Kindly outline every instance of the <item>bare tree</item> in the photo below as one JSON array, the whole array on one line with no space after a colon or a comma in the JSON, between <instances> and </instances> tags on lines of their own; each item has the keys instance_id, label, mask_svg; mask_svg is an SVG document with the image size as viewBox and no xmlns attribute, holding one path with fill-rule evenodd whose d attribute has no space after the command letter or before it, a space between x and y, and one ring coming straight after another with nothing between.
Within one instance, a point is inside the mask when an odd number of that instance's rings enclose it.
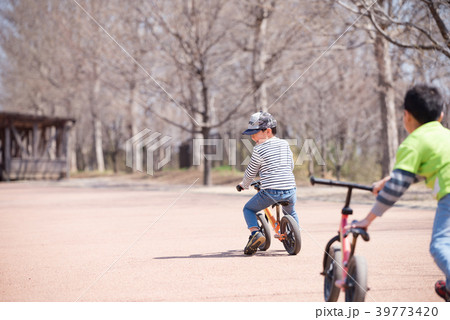
<instances>
[{"instance_id":1,"label":"bare tree","mask_svg":"<svg viewBox=\"0 0 450 320\"><path fill-rule=\"evenodd\" d=\"M176 7L172 4L159 5L153 4L147 11L151 18L147 21L155 39L169 61L167 67L173 70L172 79L167 81L170 85L171 93L177 92L174 102L177 108L182 110L188 117L189 124L175 121L163 115L160 109L150 105L148 109L152 114L168 123L194 135L200 135L203 140L210 139L212 130L221 126L232 119L239 107L239 103L226 106L227 100L218 100L218 96L226 95L226 91L220 93L216 78L218 72L229 66L229 62L233 60L233 48L224 43L231 25L227 26L224 17L227 10L225 1L208 1L198 5L196 1L192 0L183 3L182 7ZM211 162L207 156L203 160L204 174L203 184L211 185ZM205 143L204 148L204 155L212 154L212 147Z\"/></svg>"},{"instance_id":2,"label":"bare tree","mask_svg":"<svg viewBox=\"0 0 450 320\"><path fill-rule=\"evenodd\" d=\"M0 100L5 109L53 116L68 116L78 119L74 132L74 164L81 170L122 170L123 143L145 126L172 136L175 146L194 137L203 141L212 137L239 138L250 113L259 108L269 108L279 121L279 135L286 138L314 138L328 165L321 168L323 176L332 170L335 175L346 178L358 160L377 172L376 161L382 162L385 174L391 165L397 142L407 134L401 129L401 114L394 109L400 105L406 88L416 81L431 82L448 94L448 30L446 25L449 6L447 1L399 1L383 0L375 3L368 0L296 1L258 0L239 1L207 0L149 2L143 0L126 3L116 0L65 2L46 0L31 2L6 0L0 6L1 87ZM211 184L211 161L203 159L204 183ZM216 153L208 146L204 146L205 155ZM307 170L312 173L315 167L310 163ZM379 151L384 148L384 161Z\"/></svg>"},{"instance_id":3,"label":"bare tree","mask_svg":"<svg viewBox=\"0 0 450 320\"><path fill-rule=\"evenodd\" d=\"M404 49L411 49L425 51L437 51L450 58L450 36L444 21L441 16L439 10L445 11L450 9L450 4L442 1L405 1L397 2L389 0L372 1L360 0L352 1L353 6L341 1L337 2L347 9L359 15L365 16L370 21L372 28L363 26L374 39L375 57L379 72L378 76L379 96L383 128L382 132L384 153L382 164L382 174L386 175L392 169L398 144L398 138L397 118L395 110L395 92L392 76L391 55L389 51L389 43Z\"/></svg>"},{"instance_id":4,"label":"bare tree","mask_svg":"<svg viewBox=\"0 0 450 320\"><path fill-rule=\"evenodd\" d=\"M450 58L450 34L444 18L450 8L449 1L422 0L418 1L402 1L398 2L390 0L382 1L353 0L353 7L346 4L342 1L337 1L342 5L348 9L356 13L361 14L369 18L376 31L391 43L404 49L426 50L437 51Z\"/></svg>"}]
</instances>

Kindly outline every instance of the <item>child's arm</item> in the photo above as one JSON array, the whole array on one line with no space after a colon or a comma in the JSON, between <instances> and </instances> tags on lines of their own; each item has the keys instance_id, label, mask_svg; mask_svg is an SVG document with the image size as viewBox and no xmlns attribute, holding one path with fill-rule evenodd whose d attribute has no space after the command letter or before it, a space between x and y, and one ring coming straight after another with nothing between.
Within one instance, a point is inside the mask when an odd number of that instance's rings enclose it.
<instances>
[{"instance_id":1,"label":"child's arm","mask_svg":"<svg viewBox=\"0 0 450 320\"><path fill-rule=\"evenodd\" d=\"M379 192L377 197L376 202L371 211L371 212L377 216L382 216L384 212L393 206L401 197L404 193L415 180L416 175L410 172L400 169L396 169L391 172L390 179L384 182L383 189Z\"/></svg>"},{"instance_id":2,"label":"child's arm","mask_svg":"<svg viewBox=\"0 0 450 320\"><path fill-rule=\"evenodd\" d=\"M247 189L248 189L251 183L254 182L257 175L260 169L261 163L261 159L258 153L254 150L249 163L245 171L243 180L240 184L242 188Z\"/></svg>"},{"instance_id":3,"label":"child's arm","mask_svg":"<svg viewBox=\"0 0 450 320\"><path fill-rule=\"evenodd\" d=\"M371 212L369 212L369 213L363 220L357 221L352 222L351 227L354 228L360 228L367 229L372 222L378 216Z\"/></svg>"},{"instance_id":4,"label":"child's arm","mask_svg":"<svg viewBox=\"0 0 450 320\"><path fill-rule=\"evenodd\" d=\"M375 205L374 205L369 213L363 220L352 223L352 227L367 228L375 218L383 215L385 211L392 207L400 198L413 182L415 182L416 175L407 171L399 169L395 169L390 176L381 180L376 183L377 187L383 185L382 190L378 194Z\"/></svg>"}]
</instances>

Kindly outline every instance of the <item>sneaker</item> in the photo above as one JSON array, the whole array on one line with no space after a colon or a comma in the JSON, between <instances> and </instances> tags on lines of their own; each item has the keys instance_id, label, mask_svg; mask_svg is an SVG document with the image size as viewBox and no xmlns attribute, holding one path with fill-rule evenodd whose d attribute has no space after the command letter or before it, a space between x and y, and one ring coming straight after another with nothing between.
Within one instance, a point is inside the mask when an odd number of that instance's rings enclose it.
<instances>
[{"instance_id":1,"label":"sneaker","mask_svg":"<svg viewBox=\"0 0 450 320\"><path fill-rule=\"evenodd\" d=\"M450 302L450 291L449 293L446 289L446 283L444 280L440 280L435 283L435 291L439 296L445 300L445 301Z\"/></svg>"},{"instance_id":2,"label":"sneaker","mask_svg":"<svg viewBox=\"0 0 450 320\"><path fill-rule=\"evenodd\" d=\"M244 254L248 255L252 255L257 251L258 247L265 243L266 239L264 235L260 232L258 231L253 235L254 236L250 235L249 240L245 248L244 249Z\"/></svg>"}]
</instances>

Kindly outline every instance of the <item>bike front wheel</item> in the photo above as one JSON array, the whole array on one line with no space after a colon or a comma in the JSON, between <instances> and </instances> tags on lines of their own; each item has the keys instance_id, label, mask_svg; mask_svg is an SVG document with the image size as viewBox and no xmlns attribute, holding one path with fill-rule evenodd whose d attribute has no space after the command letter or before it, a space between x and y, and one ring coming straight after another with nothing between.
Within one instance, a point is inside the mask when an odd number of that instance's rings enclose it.
<instances>
[{"instance_id":1,"label":"bike front wheel","mask_svg":"<svg viewBox=\"0 0 450 320\"><path fill-rule=\"evenodd\" d=\"M328 253L325 253L325 257L324 282L324 298L326 302L337 302L341 289L335 285L336 281L342 279L343 275L343 271L342 266L339 265L342 263L342 254L339 248L335 247L331 247Z\"/></svg>"},{"instance_id":2,"label":"bike front wheel","mask_svg":"<svg viewBox=\"0 0 450 320\"><path fill-rule=\"evenodd\" d=\"M257 216L259 228L262 234L265 236L266 240L262 245L258 247L259 250L264 251L268 250L271 244L271 236L269 224L267 220L266 215L263 213L258 213Z\"/></svg>"},{"instance_id":3,"label":"bike front wheel","mask_svg":"<svg viewBox=\"0 0 450 320\"><path fill-rule=\"evenodd\" d=\"M366 293L368 289L367 284L367 264L366 259L362 256L353 256L349 262L348 273L346 281L345 298L345 302L364 302Z\"/></svg>"},{"instance_id":4,"label":"bike front wheel","mask_svg":"<svg viewBox=\"0 0 450 320\"><path fill-rule=\"evenodd\" d=\"M280 227L281 234L285 235L285 239L282 242L287 252L291 255L297 255L301 248L301 238L299 226L293 217L289 215L284 215L281 220Z\"/></svg>"}]
</instances>

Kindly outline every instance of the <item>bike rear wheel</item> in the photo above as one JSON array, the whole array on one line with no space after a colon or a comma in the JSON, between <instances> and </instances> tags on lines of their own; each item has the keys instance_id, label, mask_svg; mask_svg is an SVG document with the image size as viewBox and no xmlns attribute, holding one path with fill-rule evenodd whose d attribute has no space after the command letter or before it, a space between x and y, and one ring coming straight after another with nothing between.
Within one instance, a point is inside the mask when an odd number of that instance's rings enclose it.
<instances>
[{"instance_id":1,"label":"bike rear wheel","mask_svg":"<svg viewBox=\"0 0 450 320\"><path fill-rule=\"evenodd\" d=\"M343 273L342 266L338 265L342 263L342 254L339 248L335 247L331 247L328 253L329 254L325 253L325 257L326 261L325 263L324 278L324 298L326 302L333 302L337 301L340 293L340 288L335 285L335 282L342 279Z\"/></svg>"},{"instance_id":2,"label":"bike rear wheel","mask_svg":"<svg viewBox=\"0 0 450 320\"><path fill-rule=\"evenodd\" d=\"M280 227L281 234L285 234L285 238L282 242L287 252L291 255L297 255L301 248L301 238L299 226L293 217L289 215L284 215L281 220Z\"/></svg>"},{"instance_id":3,"label":"bike rear wheel","mask_svg":"<svg viewBox=\"0 0 450 320\"><path fill-rule=\"evenodd\" d=\"M270 247L271 243L271 237L269 224L267 220L266 215L263 213L257 213L258 225L261 232L265 237L266 239L265 243L258 247L258 249L262 251L266 251Z\"/></svg>"},{"instance_id":4,"label":"bike rear wheel","mask_svg":"<svg viewBox=\"0 0 450 320\"><path fill-rule=\"evenodd\" d=\"M346 283L345 298L346 302L364 302L366 293L368 289L367 284L367 263L365 257L361 256L353 256L349 262L348 273Z\"/></svg>"}]
</instances>

